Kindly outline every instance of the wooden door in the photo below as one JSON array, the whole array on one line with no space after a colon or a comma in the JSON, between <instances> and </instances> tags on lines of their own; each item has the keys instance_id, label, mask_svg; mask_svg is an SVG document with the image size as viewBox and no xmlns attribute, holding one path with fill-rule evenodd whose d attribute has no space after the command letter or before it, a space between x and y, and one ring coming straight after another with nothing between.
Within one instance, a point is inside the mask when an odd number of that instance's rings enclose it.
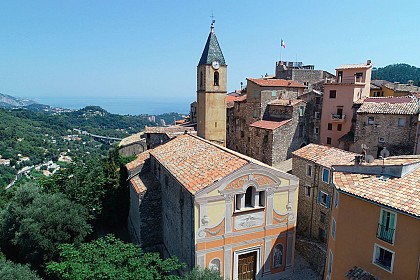
<instances>
[{"instance_id":1,"label":"wooden door","mask_svg":"<svg viewBox=\"0 0 420 280\"><path fill-rule=\"evenodd\" d=\"M255 280L256 272L256 270L257 252L250 252L252 253L243 254L238 256L238 280Z\"/></svg>"}]
</instances>

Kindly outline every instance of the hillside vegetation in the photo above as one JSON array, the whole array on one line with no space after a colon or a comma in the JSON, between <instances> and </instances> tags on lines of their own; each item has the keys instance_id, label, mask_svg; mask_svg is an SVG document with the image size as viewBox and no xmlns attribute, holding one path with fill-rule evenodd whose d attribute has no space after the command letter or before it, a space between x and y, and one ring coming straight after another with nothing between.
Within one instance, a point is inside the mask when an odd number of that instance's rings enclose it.
<instances>
[{"instance_id":1,"label":"hillside vegetation","mask_svg":"<svg viewBox=\"0 0 420 280\"><path fill-rule=\"evenodd\" d=\"M406 84L409 80L413 80L415 85L420 86L420 68L406 64L402 63L398 64L389 65L384 67L374 68L372 71L372 79L386 80L390 82L398 82Z\"/></svg>"}]
</instances>

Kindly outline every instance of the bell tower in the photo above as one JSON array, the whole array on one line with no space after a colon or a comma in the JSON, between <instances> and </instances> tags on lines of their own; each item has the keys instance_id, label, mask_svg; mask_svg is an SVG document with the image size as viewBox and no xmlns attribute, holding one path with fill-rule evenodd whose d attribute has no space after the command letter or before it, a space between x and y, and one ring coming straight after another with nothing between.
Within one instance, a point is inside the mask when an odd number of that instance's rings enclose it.
<instances>
[{"instance_id":1,"label":"bell tower","mask_svg":"<svg viewBox=\"0 0 420 280\"><path fill-rule=\"evenodd\" d=\"M205 46L197 68L197 134L201 137L224 146L226 145L226 106L227 84L227 66L223 55L214 31L214 25L215 21L213 20L211 25L211 29Z\"/></svg>"}]
</instances>

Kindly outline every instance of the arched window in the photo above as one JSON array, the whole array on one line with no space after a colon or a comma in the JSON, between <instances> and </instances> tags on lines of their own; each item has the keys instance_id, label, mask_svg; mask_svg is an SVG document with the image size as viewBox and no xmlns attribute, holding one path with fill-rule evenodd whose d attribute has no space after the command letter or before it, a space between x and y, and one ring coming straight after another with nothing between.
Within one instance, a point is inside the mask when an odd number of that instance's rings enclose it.
<instances>
[{"instance_id":1,"label":"arched window","mask_svg":"<svg viewBox=\"0 0 420 280\"><path fill-rule=\"evenodd\" d=\"M247 188L245 195L245 207L253 207L254 205L254 194L255 192L254 187L251 186Z\"/></svg>"},{"instance_id":2,"label":"arched window","mask_svg":"<svg viewBox=\"0 0 420 280\"><path fill-rule=\"evenodd\" d=\"M203 86L203 73L204 72L200 71L200 88L204 87Z\"/></svg>"},{"instance_id":3,"label":"arched window","mask_svg":"<svg viewBox=\"0 0 420 280\"><path fill-rule=\"evenodd\" d=\"M211 270L221 271L220 270L220 259L216 258L214 260L213 258L209 264L209 267L207 267Z\"/></svg>"},{"instance_id":4,"label":"arched window","mask_svg":"<svg viewBox=\"0 0 420 280\"><path fill-rule=\"evenodd\" d=\"M219 73L218 72L214 72L214 86L219 86Z\"/></svg>"},{"instance_id":5,"label":"arched window","mask_svg":"<svg viewBox=\"0 0 420 280\"><path fill-rule=\"evenodd\" d=\"M282 266L283 256L283 246L282 244L278 244L274 246L273 254L272 267L275 268L279 268Z\"/></svg>"}]
</instances>

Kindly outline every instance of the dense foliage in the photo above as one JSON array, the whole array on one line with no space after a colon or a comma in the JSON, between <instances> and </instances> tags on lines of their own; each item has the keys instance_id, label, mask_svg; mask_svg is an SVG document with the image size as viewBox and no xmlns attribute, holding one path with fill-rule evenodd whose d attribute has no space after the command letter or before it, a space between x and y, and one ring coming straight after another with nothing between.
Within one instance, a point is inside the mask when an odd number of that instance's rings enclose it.
<instances>
[{"instance_id":1,"label":"dense foliage","mask_svg":"<svg viewBox=\"0 0 420 280\"><path fill-rule=\"evenodd\" d=\"M182 277L182 280L223 280L223 277L220 276L220 272L216 270L212 270L207 268L201 269L203 268L194 268L193 270Z\"/></svg>"},{"instance_id":2,"label":"dense foliage","mask_svg":"<svg viewBox=\"0 0 420 280\"><path fill-rule=\"evenodd\" d=\"M111 235L107 235L105 238L98 239L78 246L71 244L65 244L60 246L60 256L59 261L49 263L46 270L48 274L55 276L59 279L64 280L82 280L111 279L128 279L161 280L179 279L169 273L183 266L175 258L161 259L157 253L144 253L141 248L133 244L125 243Z\"/></svg>"},{"instance_id":3,"label":"dense foliage","mask_svg":"<svg viewBox=\"0 0 420 280\"><path fill-rule=\"evenodd\" d=\"M19 279L32 280L43 280L26 265L16 264L10 261L2 260L0 260L0 279L5 280L15 280Z\"/></svg>"},{"instance_id":4,"label":"dense foliage","mask_svg":"<svg viewBox=\"0 0 420 280\"><path fill-rule=\"evenodd\" d=\"M38 267L46 261L52 260L56 256L59 244L64 243L73 243L80 244L91 231L91 227L88 223L88 212L84 207L69 200L61 194L49 194L43 192L33 184L24 186L18 189L8 205L2 211L0 217L0 242L2 250L8 258L31 263L34 267Z\"/></svg>"},{"instance_id":5,"label":"dense foliage","mask_svg":"<svg viewBox=\"0 0 420 280\"><path fill-rule=\"evenodd\" d=\"M415 85L420 86L420 68L406 64L400 63L402 64L397 64L389 65L385 67L374 68L372 71L372 79L377 79L386 80L390 82L398 82L406 84L409 80L413 80Z\"/></svg>"}]
</instances>

